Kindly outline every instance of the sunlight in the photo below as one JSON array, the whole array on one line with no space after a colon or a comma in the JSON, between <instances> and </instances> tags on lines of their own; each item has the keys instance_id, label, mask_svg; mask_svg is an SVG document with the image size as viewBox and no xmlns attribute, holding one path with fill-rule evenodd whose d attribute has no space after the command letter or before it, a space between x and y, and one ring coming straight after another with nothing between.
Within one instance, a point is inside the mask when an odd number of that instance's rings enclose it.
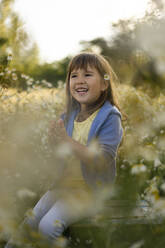
<instances>
[{"instance_id":1,"label":"sunlight","mask_svg":"<svg viewBox=\"0 0 165 248\"><path fill-rule=\"evenodd\" d=\"M73 0L67 1L63 0L59 1L54 1L50 0L46 1L42 0L16 0L15 8L19 13L19 14L26 24L26 27L38 44L40 51L41 58L50 62L57 59L61 59L69 54L77 53L80 50L79 41L93 39L97 37L108 37L111 33L110 24L119 20L120 19L129 18L134 16L139 17L143 16L147 8L149 0L139 0L138 2L134 0L117 0L112 2L108 0L96 1L91 1L85 0L80 2Z\"/></svg>"}]
</instances>

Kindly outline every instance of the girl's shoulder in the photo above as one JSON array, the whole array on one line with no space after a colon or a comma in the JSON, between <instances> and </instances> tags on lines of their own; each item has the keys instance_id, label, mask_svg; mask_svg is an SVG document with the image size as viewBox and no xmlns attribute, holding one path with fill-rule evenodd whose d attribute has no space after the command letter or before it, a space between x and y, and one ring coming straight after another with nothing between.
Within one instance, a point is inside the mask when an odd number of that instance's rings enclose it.
<instances>
[{"instance_id":1,"label":"girl's shoulder","mask_svg":"<svg viewBox=\"0 0 165 248\"><path fill-rule=\"evenodd\" d=\"M68 121L71 117L71 119L74 119L78 112L77 108L76 110L74 110L71 112L70 113L67 117L67 113L65 112L60 115L60 117L64 122L67 118Z\"/></svg>"},{"instance_id":2,"label":"girl's shoulder","mask_svg":"<svg viewBox=\"0 0 165 248\"><path fill-rule=\"evenodd\" d=\"M120 119L122 117L121 113L117 107L113 105L108 101L106 101L102 106L98 112L96 117L100 119L100 118L103 119L113 114L115 114L119 115ZM78 112L77 108L76 110L74 110L70 113L69 117L68 121L69 120L73 121ZM64 122L66 118L66 113L62 113L60 117Z\"/></svg>"},{"instance_id":3,"label":"girl's shoulder","mask_svg":"<svg viewBox=\"0 0 165 248\"><path fill-rule=\"evenodd\" d=\"M108 116L112 114L116 114L120 116L120 118L122 117L121 113L117 107L113 105L108 101L106 101L101 108L99 112L99 115Z\"/></svg>"}]
</instances>

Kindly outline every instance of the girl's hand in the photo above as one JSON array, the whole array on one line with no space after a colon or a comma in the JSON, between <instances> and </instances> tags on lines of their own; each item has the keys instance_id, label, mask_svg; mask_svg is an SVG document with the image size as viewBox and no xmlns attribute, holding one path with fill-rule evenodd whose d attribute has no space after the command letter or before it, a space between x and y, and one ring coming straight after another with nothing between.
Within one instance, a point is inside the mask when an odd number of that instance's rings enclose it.
<instances>
[{"instance_id":1,"label":"girl's hand","mask_svg":"<svg viewBox=\"0 0 165 248\"><path fill-rule=\"evenodd\" d=\"M52 120L50 123L49 132L48 131L49 140L50 144L59 144L59 143L67 141L68 136L65 129L63 120L61 119L57 120L59 121Z\"/></svg>"}]
</instances>

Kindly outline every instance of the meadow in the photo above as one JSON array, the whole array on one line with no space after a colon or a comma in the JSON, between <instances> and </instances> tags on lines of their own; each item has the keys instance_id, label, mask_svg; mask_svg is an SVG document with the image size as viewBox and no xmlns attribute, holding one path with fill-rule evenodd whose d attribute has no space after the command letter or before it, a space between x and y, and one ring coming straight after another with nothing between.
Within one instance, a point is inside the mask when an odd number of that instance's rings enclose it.
<instances>
[{"instance_id":1,"label":"meadow","mask_svg":"<svg viewBox=\"0 0 165 248\"><path fill-rule=\"evenodd\" d=\"M44 80L44 87L24 76L23 76L27 82L27 90L21 92L15 88L1 88L0 93L0 197L1 201L0 210L0 239L5 240L12 234L14 234L23 218L25 214L32 214L31 209L42 194L50 188L55 183L57 186L62 177L62 169L60 163L60 158L68 155L69 149L65 144L58 149L51 150L48 141L48 132L50 120L59 118L60 114L65 110L65 85L60 83L58 88L54 88ZM145 200L152 205L152 217L156 217L159 213L163 221L165 214L165 124L165 97L161 93L155 97L151 97L142 89L137 89L129 85L118 85L119 101L122 109L127 115L127 120L123 121L124 133L124 138L118 152L117 165L117 176L114 188L110 190L109 197L122 200L131 200L135 202L138 200ZM157 227L152 239L147 231L140 233L140 241L139 237L121 244L126 229L122 225L122 235L116 230L116 243L106 247L120 248L121 247L137 248L144 247L160 247L165 241L163 233L164 225ZM60 247L67 247L66 243L62 242ZM136 236L132 229L131 236ZM12 76L14 80L17 80L16 76ZM25 243L23 247L27 247ZM39 247L43 247L41 243Z\"/></svg>"}]
</instances>

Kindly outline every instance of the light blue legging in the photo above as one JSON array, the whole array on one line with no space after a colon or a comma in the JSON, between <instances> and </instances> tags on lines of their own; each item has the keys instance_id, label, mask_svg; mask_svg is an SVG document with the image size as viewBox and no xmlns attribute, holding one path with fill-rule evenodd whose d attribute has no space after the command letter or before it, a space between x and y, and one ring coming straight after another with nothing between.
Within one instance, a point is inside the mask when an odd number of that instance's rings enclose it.
<instances>
[{"instance_id":1,"label":"light blue legging","mask_svg":"<svg viewBox=\"0 0 165 248\"><path fill-rule=\"evenodd\" d=\"M78 204L78 199L74 197L69 198L65 199L62 198L55 201L55 196L54 191L47 191L42 197L35 206L33 210L33 215L30 217L26 217L24 223L29 225L33 230L38 231L51 243L55 241L58 237L62 235L63 232L68 226L85 217L88 217L96 214L94 201L89 202L87 201L83 206ZM78 197L78 195L80 200L82 196L86 200L85 196L80 194L83 192L81 190L76 192ZM13 247L9 241L5 248Z\"/></svg>"}]
</instances>

